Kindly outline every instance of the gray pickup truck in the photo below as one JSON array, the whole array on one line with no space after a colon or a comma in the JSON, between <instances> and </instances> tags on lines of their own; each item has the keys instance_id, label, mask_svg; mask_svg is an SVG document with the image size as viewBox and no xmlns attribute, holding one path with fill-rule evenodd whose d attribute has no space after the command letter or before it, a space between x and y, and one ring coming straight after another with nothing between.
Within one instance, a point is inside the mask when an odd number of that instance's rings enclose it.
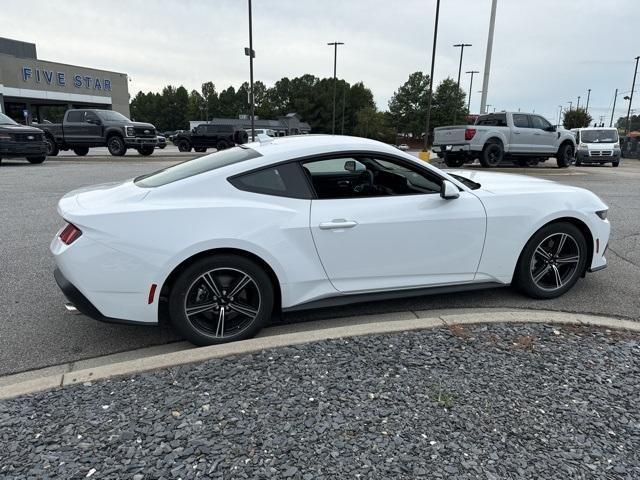
<instances>
[{"instance_id":1,"label":"gray pickup truck","mask_svg":"<svg viewBox=\"0 0 640 480\"><path fill-rule=\"evenodd\" d=\"M568 167L573 162L576 149L575 137L572 132L553 125L541 115L516 112L500 112L478 116L474 125L463 125L434 128L434 137L433 148L449 167L458 167L478 159L483 167L498 167L504 160L523 166L534 165L555 156L559 168Z\"/></svg>"},{"instance_id":2,"label":"gray pickup truck","mask_svg":"<svg viewBox=\"0 0 640 480\"><path fill-rule=\"evenodd\" d=\"M47 155L54 156L58 154L59 150L72 150L79 156L85 156L91 147L106 146L112 156L124 156L128 148L134 148L142 155L148 156L153 153L158 141L155 127L151 124L132 121L120 113L111 110L89 109L72 109L66 111L62 124L48 123L43 123L37 126L44 131L47 148Z\"/></svg>"}]
</instances>

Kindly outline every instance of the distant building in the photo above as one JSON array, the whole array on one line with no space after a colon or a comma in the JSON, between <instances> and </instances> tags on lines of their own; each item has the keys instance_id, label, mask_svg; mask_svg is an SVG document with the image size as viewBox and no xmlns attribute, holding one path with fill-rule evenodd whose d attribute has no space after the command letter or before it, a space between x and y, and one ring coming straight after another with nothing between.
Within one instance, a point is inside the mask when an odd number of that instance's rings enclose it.
<instances>
[{"instance_id":1,"label":"distant building","mask_svg":"<svg viewBox=\"0 0 640 480\"><path fill-rule=\"evenodd\" d=\"M306 134L310 133L311 128L309 124L300 120L299 114L293 113L288 113L287 115L279 117L277 120L266 120L255 117L254 125L255 129L264 129L273 130L277 136L295 135L302 134ZM245 130L251 130L251 118L247 115L243 115L238 118L214 118L208 121L203 120L195 121L190 121L190 130L201 124L226 125L232 125Z\"/></svg>"}]
</instances>

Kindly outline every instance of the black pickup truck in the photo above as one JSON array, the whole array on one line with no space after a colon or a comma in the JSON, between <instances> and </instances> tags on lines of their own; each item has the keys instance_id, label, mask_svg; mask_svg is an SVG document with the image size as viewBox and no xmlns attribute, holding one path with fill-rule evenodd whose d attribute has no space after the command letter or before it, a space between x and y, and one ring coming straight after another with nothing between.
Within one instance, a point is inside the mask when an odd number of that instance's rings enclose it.
<instances>
[{"instance_id":1,"label":"black pickup truck","mask_svg":"<svg viewBox=\"0 0 640 480\"><path fill-rule=\"evenodd\" d=\"M237 144L247 143L248 139L248 135L246 131L232 125L222 125L200 124L189 132L185 132L177 134L173 137L173 142L181 152L189 152L192 148L197 152L204 152L209 148L214 148L221 150L235 146Z\"/></svg>"},{"instance_id":2,"label":"black pickup truck","mask_svg":"<svg viewBox=\"0 0 640 480\"><path fill-rule=\"evenodd\" d=\"M85 156L91 147L107 146L111 155L118 156L124 156L128 148L134 148L142 155L147 156L153 154L157 141L156 129L153 125L146 123L134 122L123 115L111 110L89 109L74 109L66 111L62 124L44 123L38 126L45 132L45 140L47 147L47 155L54 156L58 154L59 150L72 150L79 156Z\"/></svg>"},{"instance_id":3,"label":"black pickup truck","mask_svg":"<svg viewBox=\"0 0 640 480\"><path fill-rule=\"evenodd\" d=\"M0 112L0 161L5 158L25 157L30 163L37 164L44 162L46 158L46 147L42 130L32 127L20 125L9 117Z\"/></svg>"}]
</instances>

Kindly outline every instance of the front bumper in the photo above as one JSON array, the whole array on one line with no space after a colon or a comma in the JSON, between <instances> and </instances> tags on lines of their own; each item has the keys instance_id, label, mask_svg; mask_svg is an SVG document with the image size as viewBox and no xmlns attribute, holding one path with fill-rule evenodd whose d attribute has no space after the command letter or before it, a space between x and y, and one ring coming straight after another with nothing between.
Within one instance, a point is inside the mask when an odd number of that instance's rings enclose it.
<instances>
[{"instance_id":1,"label":"front bumper","mask_svg":"<svg viewBox=\"0 0 640 480\"><path fill-rule=\"evenodd\" d=\"M129 147L137 148L145 146L150 146L155 147L158 143L157 137L125 137L124 140L126 146Z\"/></svg>"},{"instance_id":2,"label":"front bumper","mask_svg":"<svg viewBox=\"0 0 640 480\"><path fill-rule=\"evenodd\" d=\"M576 160L582 163L606 163L619 161L621 157L621 151L618 149L614 150L612 155L591 155L588 150L576 150Z\"/></svg>"},{"instance_id":3,"label":"front bumper","mask_svg":"<svg viewBox=\"0 0 640 480\"><path fill-rule=\"evenodd\" d=\"M39 156L46 155L47 150L45 142L39 142L6 142L0 143L0 157L5 158Z\"/></svg>"}]
</instances>

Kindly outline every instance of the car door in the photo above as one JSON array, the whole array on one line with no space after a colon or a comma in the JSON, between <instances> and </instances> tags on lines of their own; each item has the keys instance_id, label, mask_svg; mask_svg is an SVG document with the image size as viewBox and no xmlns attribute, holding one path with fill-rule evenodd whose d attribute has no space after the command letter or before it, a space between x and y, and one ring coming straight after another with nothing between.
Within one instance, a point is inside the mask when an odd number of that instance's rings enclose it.
<instances>
[{"instance_id":1,"label":"car door","mask_svg":"<svg viewBox=\"0 0 640 480\"><path fill-rule=\"evenodd\" d=\"M316 197L311 203L310 226L317 250L328 277L337 290L347 293L378 290L411 288L473 282L480 259L485 235L486 219L484 208L478 198L470 192L462 191L457 199L444 200L439 193L442 180L436 173L396 158L373 155L365 157L341 156L303 163L313 185ZM346 168L349 162L354 162L355 168ZM337 172L336 165L345 165ZM418 191L408 191L418 185Z\"/></svg>"},{"instance_id":2,"label":"car door","mask_svg":"<svg viewBox=\"0 0 640 480\"><path fill-rule=\"evenodd\" d=\"M529 116L526 114L512 113L513 125L511 129L510 152L515 153L531 153L535 151L533 135L533 131L530 127Z\"/></svg>"},{"instance_id":3,"label":"car door","mask_svg":"<svg viewBox=\"0 0 640 480\"><path fill-rule=\"evenodd\" d=\"M95 112L90 111L86 111L84 115L84 123L82 127L82 142L88 144L97 144L101 143L103 137L102 134L103 129L102 122Z\"/></svg>"},{"instance_id":4,"label":"car door","mask_svg":"<svg viewBox=\"0 0 640 480\"><path fill-rule=\"evenodd\" d=\"M84 142L84 134L83 130L85 125L84 118L85 114L85 110L74 110L68 112L63 123L64 138L66 142L72 145L83 144Z\"/></svg>"},{"instance_id":5,"label":"car door","mask_svg":"<svg viewBox=\"0 0 640 480\"><path fill-rule=\"evenodd\" d=\"M556 143L557 143L558 136L556 131L549 131L549 128L552 127L551 123L539 115L530 115L530 121L533 133L533 137L536 151L542 154L551 154L556 153L557 149Z\"/></svg>"}]
</instances>

